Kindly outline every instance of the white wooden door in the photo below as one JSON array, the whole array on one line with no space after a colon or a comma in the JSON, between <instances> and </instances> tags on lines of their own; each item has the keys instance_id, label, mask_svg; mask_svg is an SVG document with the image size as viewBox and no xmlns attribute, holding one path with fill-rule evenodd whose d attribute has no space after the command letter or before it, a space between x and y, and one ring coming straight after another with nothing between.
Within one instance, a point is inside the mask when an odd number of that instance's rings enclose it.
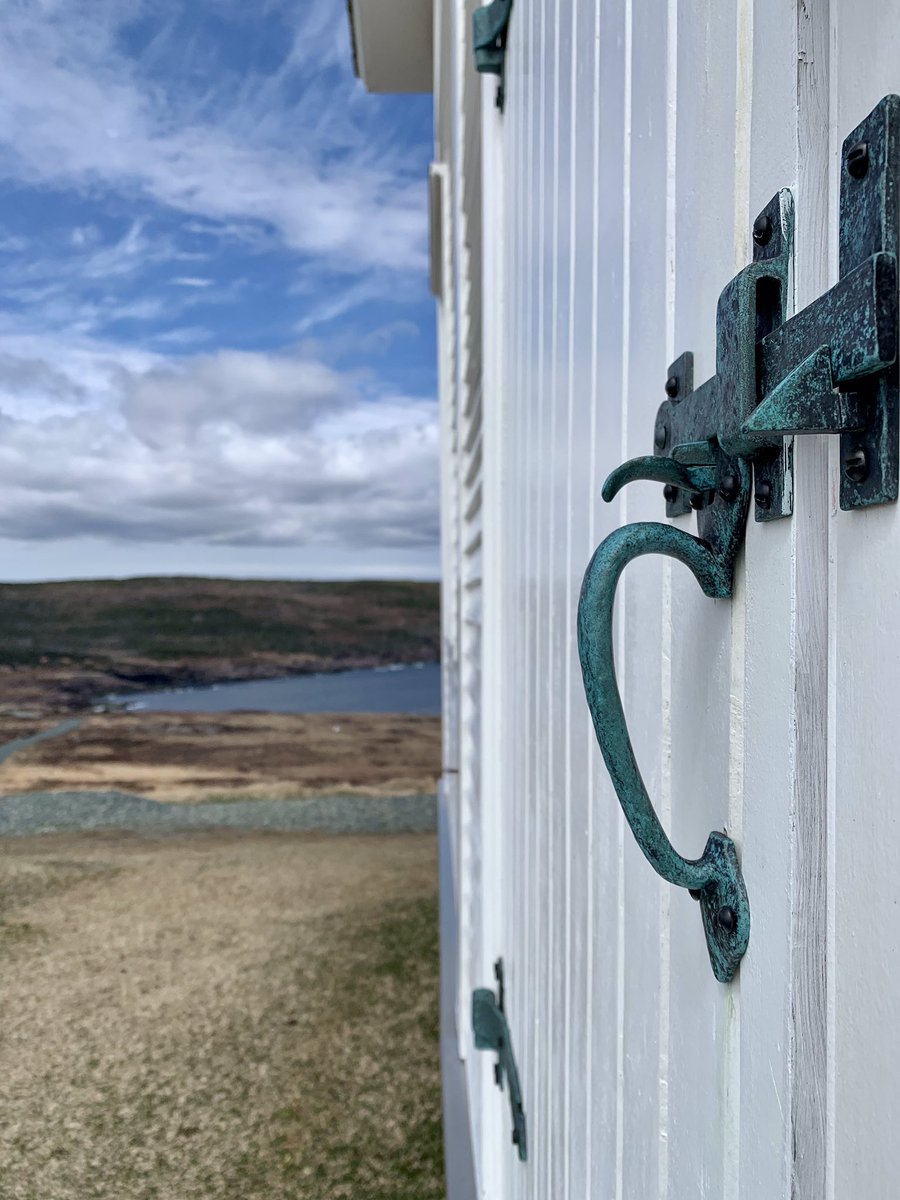
<instances>
[{"instance_id":1,"label":"white wooden door","mask_svg":"<svg viewBox=\"0 0 900 1200\"><path fill-rule=\"evenodd\" d=\"M797 208L793 305L801 308L836 280L840 142L886 93L900 90L900 6L880 0L516 0L509 37L506 112L492 108L493 83L483 82L484 287L482 308L491 337L483 392L484 534L482 692L480 820L485 833L469 895L470 976L502 954L507 970L507 1003L529 1124L529 1161L521 1164L508 1140L507 1101L459 1028L468 1074L479 1187L484 1197L703 1200L889 1200L900 1196L900 934L895 880L900 859L900 741L894 730L900 667L900 510L894 505L849 513L838 511L838 439L797 439L792 519L749 527L732 601L707 600L686 568L655 557L638 561L624 573L617 611L617 660L630 729L647 784L677 850L697 857L710 830L726 828L738 845L752 909L751 946L732 985L714 980L695 902L658 879L632 841L593 739L578 666L574 623L582 572L598 540L622 522L664 519L659 485L635 484L610 507L599 501L602 478L624 459L649 452L668 362L692 349L697 382L714 372L716 296L750 258L752 219L779 188L791 187Z\"/></svg>"}]
</instances>

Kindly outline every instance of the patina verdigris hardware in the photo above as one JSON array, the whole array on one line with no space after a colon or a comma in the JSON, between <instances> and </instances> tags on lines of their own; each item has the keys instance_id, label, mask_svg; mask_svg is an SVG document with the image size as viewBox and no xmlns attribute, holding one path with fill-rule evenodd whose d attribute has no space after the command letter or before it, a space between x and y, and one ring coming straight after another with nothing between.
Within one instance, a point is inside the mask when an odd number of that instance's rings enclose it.
<instances>
[{"instance_id":1,"label":"patina verdigris hardware","mask_svg":"<svg viewBox=\"0 0 900 1200\"><path fill-rule=\"evenodd\" d=\"M512 1141L516 1145L519 1159L524 1162L527 1158L527 1138L526 1121L518 1072L513 1050L511 1037L505 1013L505 991L503 965L502 959L497 959L494 969L498 986L496 995L491 989L483 988L474 989L472 997L472 1022L476 1049L494 1051L499 1056L494 1068L496 1085L502 1090L505 1086L508 1093L512 1120Z\"/></svg>"},{"instance_id":2,"label":"patina verdigris hardware","mask_svg":"<svg viewBox=\"0 0 900 1200\"><path fill-rule=\"evenodd\" d=\"M502 112L505 100L505 71L506 47L513 0L491 0L493 1L474 10L473 17L473 43L475 67L479 73L494 74L500 77L496 98L497 106Z\"/></svg>"},{"instance_id":3,"label":"patina verdigris hardware","mask_svg":"<svg viewBox=\"0 0 900 1200\"><path fill-rule=\"evenodd\" d=\"M757 521L789 516L793 507L791 434L832 432L841 435L841 508L853 509L898 499L897 241L900 224L900 99L889 95L844 142L841 179L840 278L830 290L792 318L786 320L794 206L787 190L775 197L753 224L753 261L723 289L716 311L716 374L694 389L692 356L684 353L670 368L654 429L655 454L625 463L610 475L601 494L610 501L624 484L640 478L664 483L668 516L697 510L698 537L676 527L653 522L632 524L615 531L597 548L584 578L578 612L578 642L586 693L600 747L624 812L643 854L666 881L688 889L699 900L711 964L717 980L731 981L750 940L750 909L735 845L725 832L712 831L700 859L687 860L675 851L655 813L635 759L616 682L612 630L614 597L619 577L630 560L650 552L670 556L689 566L707 597L730 598L752 494Z\"/></svg>"}]
</instances>

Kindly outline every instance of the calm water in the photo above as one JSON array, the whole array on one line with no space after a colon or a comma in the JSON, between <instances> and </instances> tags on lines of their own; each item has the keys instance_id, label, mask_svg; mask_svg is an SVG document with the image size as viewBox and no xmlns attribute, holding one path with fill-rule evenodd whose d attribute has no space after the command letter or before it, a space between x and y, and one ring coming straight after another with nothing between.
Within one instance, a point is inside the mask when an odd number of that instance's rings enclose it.
<instances>
[{"instance_id":1,"label":"calm water","mask_svg":"<svg viewBox=\"0 0 900 1200\"><path fill-rule=\"evenodd\" d=\"M393 667L217 685L212 687L142 693L139 698L119 695L106 698L124 703L133 711L171 711L216 712L243 710L285 712L391 712L433 715L440 715L440 666L435 663L408 667Z\"/></svg>"}]
</instances>

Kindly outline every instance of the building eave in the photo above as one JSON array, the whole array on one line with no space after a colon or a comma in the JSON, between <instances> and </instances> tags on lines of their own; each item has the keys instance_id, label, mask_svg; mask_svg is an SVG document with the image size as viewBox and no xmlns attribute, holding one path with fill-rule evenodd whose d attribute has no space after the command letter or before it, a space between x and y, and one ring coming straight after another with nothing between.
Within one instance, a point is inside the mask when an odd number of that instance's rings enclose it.
<instances>
[{"instance_id":1,"label":"building eave","mask_svg":"<svg viewBox=\"0 0 900 1200\"><path fill-rule=\"evenodd\" d=\"M424 93L433 91L433 8L431 0L347 0L355 71L370 93Z\"/></svg>"}]
</instances>

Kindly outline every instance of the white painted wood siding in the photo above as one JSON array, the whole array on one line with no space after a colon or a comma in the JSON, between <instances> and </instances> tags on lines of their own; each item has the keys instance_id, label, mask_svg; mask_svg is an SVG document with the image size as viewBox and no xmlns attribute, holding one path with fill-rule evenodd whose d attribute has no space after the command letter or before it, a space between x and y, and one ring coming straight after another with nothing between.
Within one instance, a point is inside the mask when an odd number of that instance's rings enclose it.
<instances>
[{"instance_id":1,"label":"white painted wood siding","mask_svg":"<svg viewBox=\"0 0 900 1200\"><path fill-rule=\"evenodd\" d=\"M471 1140L480 1164L491 1170L487 1148L497 1140L488 1134L500 1118L493 1106L485 1112L481 1103L493 1071L485 1056L471 1053L471 993L484 980L486 911L492 883L490 813L483 804L482 728L485 717L483 618L483 426L484 326L483 301L481 81L471 67L471 16L475 2L438 4L435 25L441 50L437 58L436 145L446 200L441 225L443 279L438 308L439 356L441 366L443 595L444 773L441 796L455 888L457 934L455 1023L457 1054L464 1061Z\"/></svg>"},{"instance_id":2,"label":"white painted wood siding","mask_svg":"<svg viewBox=\"0 0 900 1200\"><path fill-rule=\"evenodd\" d=\"M837 511L838 457L836 445L830 449L829 489L826 495L829 620L827 822L829 870L822 896L828 932L828 1070L824 1077L827 1103L822 1106L828 1141L827 1198L900 1194L900 1141L890 1133L900 1112L900 1038L900 928L897 921L896 866L900 852L900 819L895 801L900 775L900 748L895 719L900 668L900 509L895 505L849 514ZM890 3L834 1L826 41L831 56L828 158L833 171L828 218L829 281L837 274L835 174L841 140L886 92L900 92L900 9Z\"/></svg>"},{"instance_id":3,"label":"white painted wood siding","mask_svg":"<svg viewBox=\"0 0 900 1200\"><path fill-rule=\"evenodd\" d=\"M656 878L625 825L590 729L577 658L573 623L583 570L597 542L624 521L665 519L658 485L633 485L610 507L599 501L602 478L623 459L649 452L668 362L693 349L698 383L714 371L715 303L722 286L749 260L751 219L781 186L793 188L797 211L794 303L802 308L836 279L840 141L886 92L900 91L900 8L879 0L516 0L510 29L506 113L492 108L494 83L473 76L466 4L443 0L455 40L437 108L452 112L451 164L452 318L444 288L442 336L445 502L445 651L449 656L448 774L458 770L460 940L458 1043L465 1065L480 1195L495 1200L851 1200L900 1198L900 1141L891 1133L900 1105L900 927L896 919L900 745L892 727L900 668L900 509L839 512L837 439L797 439L793 519L749 528L732 602L705 599L690 572L669 560L641 559L624 573L617 610L617 660L630 731L650 791L679 851L699 855L710 830L725 827L738 844L753 911L750 948L734 985L713 980L696 903ZM508 1007L529 1124L529 1163L520 1164L510 1143L507 1098L493 1087L491 1056L472 1051L467 1008L471 986L492 986L491 962L505 958ZM471 252L477 222L481 280L475 285ZM477 373L472 323L481 322Z\"/></svg>"}]
</instances>

